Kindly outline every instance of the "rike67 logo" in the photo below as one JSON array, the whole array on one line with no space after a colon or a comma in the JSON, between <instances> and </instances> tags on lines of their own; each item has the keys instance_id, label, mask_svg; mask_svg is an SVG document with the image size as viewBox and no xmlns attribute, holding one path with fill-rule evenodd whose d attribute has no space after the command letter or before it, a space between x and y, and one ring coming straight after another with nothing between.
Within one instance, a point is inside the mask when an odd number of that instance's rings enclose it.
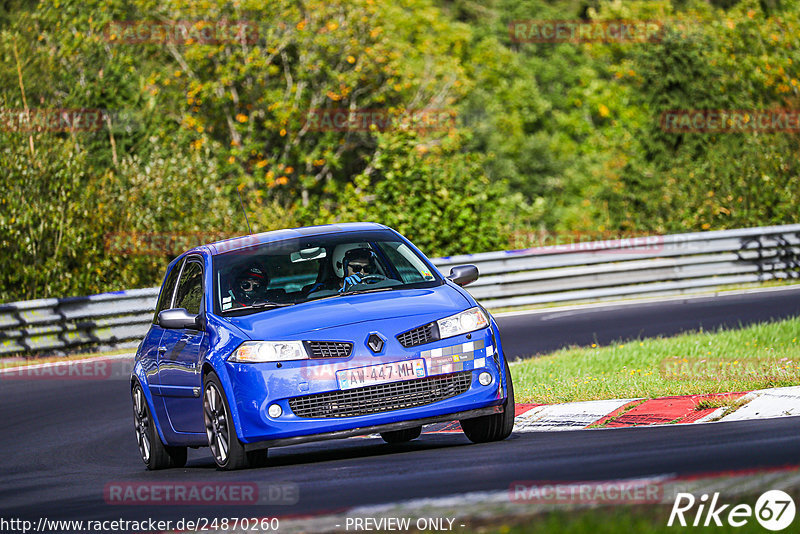
<instances>
[{"instance_id":1,"label":"rike67 logo","mask_svg":"<svg viewBox=\"0 0 800 534\"><path fill-rule=\"evenodd\" d=\"M719 499L720 493L714 493L709 501L709 494L704 494L697 500L693 494L687 493L678 493L670 514L667 525L679 524L681 526L723 526L723 520L733 527L741 527L748 523L754 516L761 526L772 531L779 531L788 527L794 521L796 510L795 504L791 496L781 490L770 490L761 495L753 508L747 504L740 504L733 506L729 504L720 504ZM697 505L696 510L691 510Z\"/></svg>"}]
</instances>

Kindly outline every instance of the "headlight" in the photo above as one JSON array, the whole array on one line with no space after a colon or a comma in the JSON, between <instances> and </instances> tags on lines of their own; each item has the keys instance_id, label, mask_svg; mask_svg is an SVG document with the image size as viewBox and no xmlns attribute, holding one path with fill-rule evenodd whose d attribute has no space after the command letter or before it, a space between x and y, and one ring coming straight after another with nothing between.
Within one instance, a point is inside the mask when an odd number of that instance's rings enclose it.
<instances>
[{"instance_id":1,"label":"headlight","mask_svg":"<svg viewBox=\"0 0 800 534\"><path fill-rule=\"evenodd\" d=\"M484 328L488 326L488 320L484 313L477 307L475 307L455 315L437 321L438 326L441 339L463 334Z\"/></svg>"},{"instance_id":2,"label":"headlight","mask_svg":"<svg viewBox=\"0 0 800 534\"><path fill-rule=\"evenodd\" d=\"M227 361L238 363L248 363L273 362L309 359L302 341L250 341L241 344L229 357Z\"/></svg>"}]
</instances>

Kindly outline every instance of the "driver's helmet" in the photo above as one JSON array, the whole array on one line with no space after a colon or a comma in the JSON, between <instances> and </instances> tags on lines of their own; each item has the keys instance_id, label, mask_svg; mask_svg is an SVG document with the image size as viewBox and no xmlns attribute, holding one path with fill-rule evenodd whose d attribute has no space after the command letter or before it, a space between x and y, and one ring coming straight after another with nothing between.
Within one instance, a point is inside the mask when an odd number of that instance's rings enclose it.
<instances>
[{"instance_id":1,"label":"driver's helmet","mask_svg":"<svg viewBox=\"0 0 800 534\"><path fill-rule=\"evenodd\" d=\"M232 290L237 301L244 304L250 304L263 299L266 293L269 280L265 270L258 263L250 263L236 272Z\"/></svg>"},{"instance_id":2,"label":"driver's helmet","mask_svg":"<svg viewBox=\"0 0 800 534\"><path fill-rule=\"evenodd\" d=\"M343 259L343 269L346 277L351 271L355 273L363 276L371 274L375 274L377 270L375 253L370 248L354 248L346 252Z\"/></svg>"},{"instance_id":3,"label":"driver's helmet","mask_svg":"<svg viewBox=\"0 0 800 534\"><path fill-rule=\"evenodd\" d=\"M365 249L369 250L370 247L368 243L364 242L356 243L350 242L337 245L334 249L332 255L332 261L333 273L337 278L342 279L347 276L344 266L344 257L347 252L356 249Z\"/></svg>"}]
</instances>

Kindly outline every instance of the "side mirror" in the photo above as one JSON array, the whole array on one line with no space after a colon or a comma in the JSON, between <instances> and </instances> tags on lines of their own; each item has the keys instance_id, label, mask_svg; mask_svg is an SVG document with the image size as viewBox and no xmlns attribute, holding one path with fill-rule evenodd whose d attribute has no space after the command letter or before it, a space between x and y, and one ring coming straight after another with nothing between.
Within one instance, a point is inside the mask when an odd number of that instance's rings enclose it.
<instances>
[{"instance_id":1,"label":"side mirror","mask_svg":"<svg viewBox=\"0 0 800 534\"><path fill-rule=\"evenodd\" d=\"M474 265L462 265L451 268L450 274L447 278L456 284L462 287L477 280L479 273L478 268Z\"/></svg>"},{"instance_id":2,"label":"side mirror","mask_svg":"<svg viewBox=\"0 0 800 534\"><path fill-rule=\"evenodd\" d=\"M164 328L171 329L202 329L202 323L201 316L189 314L186 309L180 308L162 310L158 315L158 324Z\"/></svg>"}]
</instances>

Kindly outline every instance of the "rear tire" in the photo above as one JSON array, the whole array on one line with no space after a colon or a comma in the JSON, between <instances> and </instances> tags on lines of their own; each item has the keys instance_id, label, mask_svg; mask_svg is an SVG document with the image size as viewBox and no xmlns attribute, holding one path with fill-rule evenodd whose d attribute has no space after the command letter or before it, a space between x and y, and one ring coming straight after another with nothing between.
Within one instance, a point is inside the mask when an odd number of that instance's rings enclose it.
<instances>
[{"instance_id":1,"label":"rear tire","mask_svg":"<svg viewBox=\"0 0 800 534\"><path fill-rule=\"evenodd\" d=\"M187 448L164 445L155 427L155 421L150 411L141 385L137 380L132 389L133 408L135 429L140 455L148 470L157 470L169 468L177 468L185 466L187 459Z\"/></svg>"},{"instance_id":2,"label":"rear tire","mask_svg":"<svg viewBox=\"0 0 800 534\"><path fill-rule=\"evenodd\" d=\"M249 467L248 455L238 438L221 382L215 373L211 372L205 376L203 395L203 412L207 438L215 462L221 470L234 470Z\"/></svg>"},{"instance_id":3,"label":"rear tire","mask_svg":"<svg viewBox=\"0 0 800 534\"><path fill-rule=\"evenodd\" d=\"M419 437L421 433L422 427L420 426L411 428L394 431L390 431L379 433L384 441L391 444L408 442Z\"/></svg>"},{"instance_id":4,"label":"rear tire","mask_svg":"<svg viewBox=\"0 0 800 534\"><path fill-rule=\"evenodd\" d=\"M504 366L508 393L507 398L503 405L504 411L500 414L493 414L471 419L461 420L460 422L462 429L469 440L475 443L483 443L504 440L512 433L514 424L515 414L515 410L514 393L512 379L507 362L505 362Z\"/></svg>"}]
</instances>

